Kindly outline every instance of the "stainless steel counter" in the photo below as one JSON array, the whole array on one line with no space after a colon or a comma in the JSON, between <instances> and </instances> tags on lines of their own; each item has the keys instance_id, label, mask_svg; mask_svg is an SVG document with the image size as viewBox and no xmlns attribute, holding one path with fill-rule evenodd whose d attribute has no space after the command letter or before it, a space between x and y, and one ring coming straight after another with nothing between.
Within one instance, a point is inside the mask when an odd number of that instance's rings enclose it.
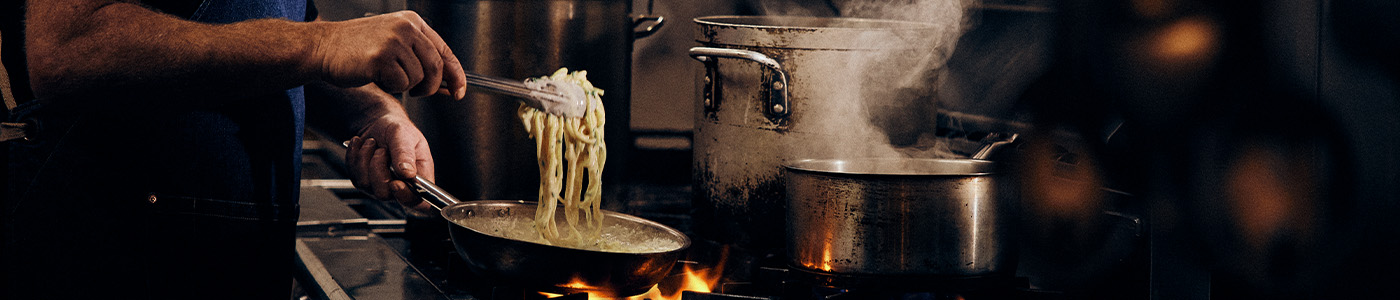
<instances>
[{"instance_id":1,"label":"stainless steel counter","mask_svg":"<svg viewBox=\"0 0 1400 300\"><path fill-rule=\"evenodd\" d=\"M301 194L302 215L298 223L298 237L296 242L298 283L312 299L474 299L448 297L408 261L403 243L393 243L386 239L385 234L394 240L403 230L403 219L368 219L352 208L351 204L376 205L354 197L344 199L337 195L356 195L357 193L347 180L305 180Z\"/></svg>"},{"instance_id":2,"label":"stainless steel counter","mask_svg":"<svg viewBox=\"0 0 1400 300\"><path fill-rule=\"evenodd\" d=\"M384 239L376 235L369 236L332 238L298 238L296 246L298 256L299 278L310 279L301 281L303 288L316 297L322 299L473 299L449 297L428 280Z\"/></svg>"}]
</instances>

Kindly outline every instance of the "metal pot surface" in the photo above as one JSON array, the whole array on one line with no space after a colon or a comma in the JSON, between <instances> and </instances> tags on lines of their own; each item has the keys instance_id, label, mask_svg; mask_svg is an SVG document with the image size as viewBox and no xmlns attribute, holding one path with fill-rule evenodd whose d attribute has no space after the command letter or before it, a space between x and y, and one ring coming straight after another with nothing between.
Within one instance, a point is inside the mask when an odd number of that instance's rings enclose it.
<instances>
[{"instance_id":1,"label":"metal pot surface","mask_svg":"<svg viewBox=\"0 0 1400 300\"><path fill-rule=\"evenodd\" d=\"M658 18L631 15L632 0L408 0L408 7L422 15L454 50L466 71L505 78L520 79L550 75L560 67L588 71L589 82L606 92L602 100L607 113L605 141L610 155L604 177L606 182L617 182L626 165L631 147L630 120L631 58L634 38L647 35L659 25L639 30L638 25ZM437 182L467 199L532 199L537 197L539 175L536 169L535 145L525 132L516 113L519 102L492 94L469 92L464 100L454 101L437 96L406 101L408 111L437 154Z\"/></svg>"},{"instance_id":2,"label":"metal pot surface","mask_svg":"<svg viewBox=\"0 0 1400 300\"><path fill-rule=\"evenodd\" d=\"M936 101L932 96L942 58L928 56L946 29L936 24L870 19L779 16L714 16L695 19L699 29L696 40L703 46L690 49L690 56L704 63L704 72L696 79L701 87L696 111L694 145L695 229L698 236L760 250L782 248L784 190L781 164L792 159L830 157L934 157Z\"/></svg>"},{"instance_id":3,"label":"metal pot surface","mask_svg":"<svg viewBox=\"0 0 1400 300\"><path fill-rule=\"evenodd\" d=\"M950 278L988 276L1010 274L1015 267L1015 252L1011 244L1010 225L1013 215L1009 188L994 173L995 164L989 161L966 159L855 159L851 160L802 160L786 165L788 231L786 235L790 263L796 267L823 273L859 275L890 275Z\"/></svg>"}]
</instances>

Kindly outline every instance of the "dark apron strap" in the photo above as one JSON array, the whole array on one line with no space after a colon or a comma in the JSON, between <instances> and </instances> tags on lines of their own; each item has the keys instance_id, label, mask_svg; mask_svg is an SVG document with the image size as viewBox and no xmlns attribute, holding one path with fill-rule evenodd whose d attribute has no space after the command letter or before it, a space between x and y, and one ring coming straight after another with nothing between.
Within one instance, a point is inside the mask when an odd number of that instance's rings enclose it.
<instances>
[{"instance_id":1,"label":"dark apron strap","mask_svg":"<svg viewBox=\"0 0 1400 300\"><path fill-rule=\"evenodd\" d=\"M0 63L0 97L2 97L7 111L12 111L16 107L17 103L12 92L10 79L8 75L9 74L2 61ZM3 34L0 34L0 42L3 42ZM4 51L1 48L0 51Z\"/></svg>"}]
</instances>

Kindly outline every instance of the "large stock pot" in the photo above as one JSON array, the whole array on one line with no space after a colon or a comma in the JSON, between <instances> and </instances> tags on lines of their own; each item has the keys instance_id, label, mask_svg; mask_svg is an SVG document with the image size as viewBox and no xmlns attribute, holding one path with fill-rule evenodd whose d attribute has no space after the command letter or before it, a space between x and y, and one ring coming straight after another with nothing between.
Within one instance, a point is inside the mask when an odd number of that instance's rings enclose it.
<instances>
[{"instance_id":1,"label":"large stock pot","mask_svg":"<svg viewBox=\"0 0 1400 300\"><path fill-rule=\"evenodd\" d=\"M694 203L695 231L701 238L758 249L781 249L783 242L785 190L781 174L784 161L801 158L867 157L919 157L929 155L936 114L936 103L932 96L942 57L932 54L945 28L935 24L871 19L776 16L715 16L697 18L699 47L690 49L690 56L704 63L704 71L697 79L699 90L695 120L694 153Z\"/></svg>"},{"instance_id":2,"label":"large stock pot","mask_svg":"<svg viewBox=\"0 0 1400 300\"><path fill-rule=\"evenodd\" d=\"M632 14L632 0L408 0L407 7L422 15L454 51L467 71L499 77L521 79L549 75L560 67L588 71L589 82L605 91L603 102L608 115L604 127L609 160L605 169L605 182L616 182L625 166L631 149L630 106L631 57L634 39L646 36L660 27L660 18ZM529 139L516 114L519 102L491 94L470 92L464 100L454 101L438 96L406 101L407 109L434 148L438 184L467 199L537 199L539 182L534 142ZM654 25L642 29L636 25Z\"/></svg>"}]
</instances>

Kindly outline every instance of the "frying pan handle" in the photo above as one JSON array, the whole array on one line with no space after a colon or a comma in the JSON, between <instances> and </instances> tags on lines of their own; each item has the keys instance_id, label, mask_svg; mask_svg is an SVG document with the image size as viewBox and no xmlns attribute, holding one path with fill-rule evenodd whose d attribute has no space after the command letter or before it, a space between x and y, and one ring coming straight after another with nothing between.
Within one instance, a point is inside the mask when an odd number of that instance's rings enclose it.
<instances>
[{"instance_id":1,"label":"frying pan handle","mask_svg":"<svg viewBox=\"0 0 1400 300\"><path fill-rule=\"evenodd\" d=\"M462 202L432 182L420 176L415 176L412 183L419 192L420 197L440 211L447 207ZM340 144L348 149L349 141L345 141ZM395 168L391 166L391 171L396 172ZM422 198L423 193L428 195Z\"/></svg>"},{"instance_id":2,"label":"frying pan handle","mask_svg":"<svg viewBox=\"0 0 1400 300\"><path fill-rule=\"evenodd\" d=\"M427 194L427 197L422 197L424 200L439 210L445 209L445 208L454 204L461 203L461 201L445 191L430 181L419 176L414 178L414 185L421 191L420 194Z\"/></svg>"}]
</instances>

